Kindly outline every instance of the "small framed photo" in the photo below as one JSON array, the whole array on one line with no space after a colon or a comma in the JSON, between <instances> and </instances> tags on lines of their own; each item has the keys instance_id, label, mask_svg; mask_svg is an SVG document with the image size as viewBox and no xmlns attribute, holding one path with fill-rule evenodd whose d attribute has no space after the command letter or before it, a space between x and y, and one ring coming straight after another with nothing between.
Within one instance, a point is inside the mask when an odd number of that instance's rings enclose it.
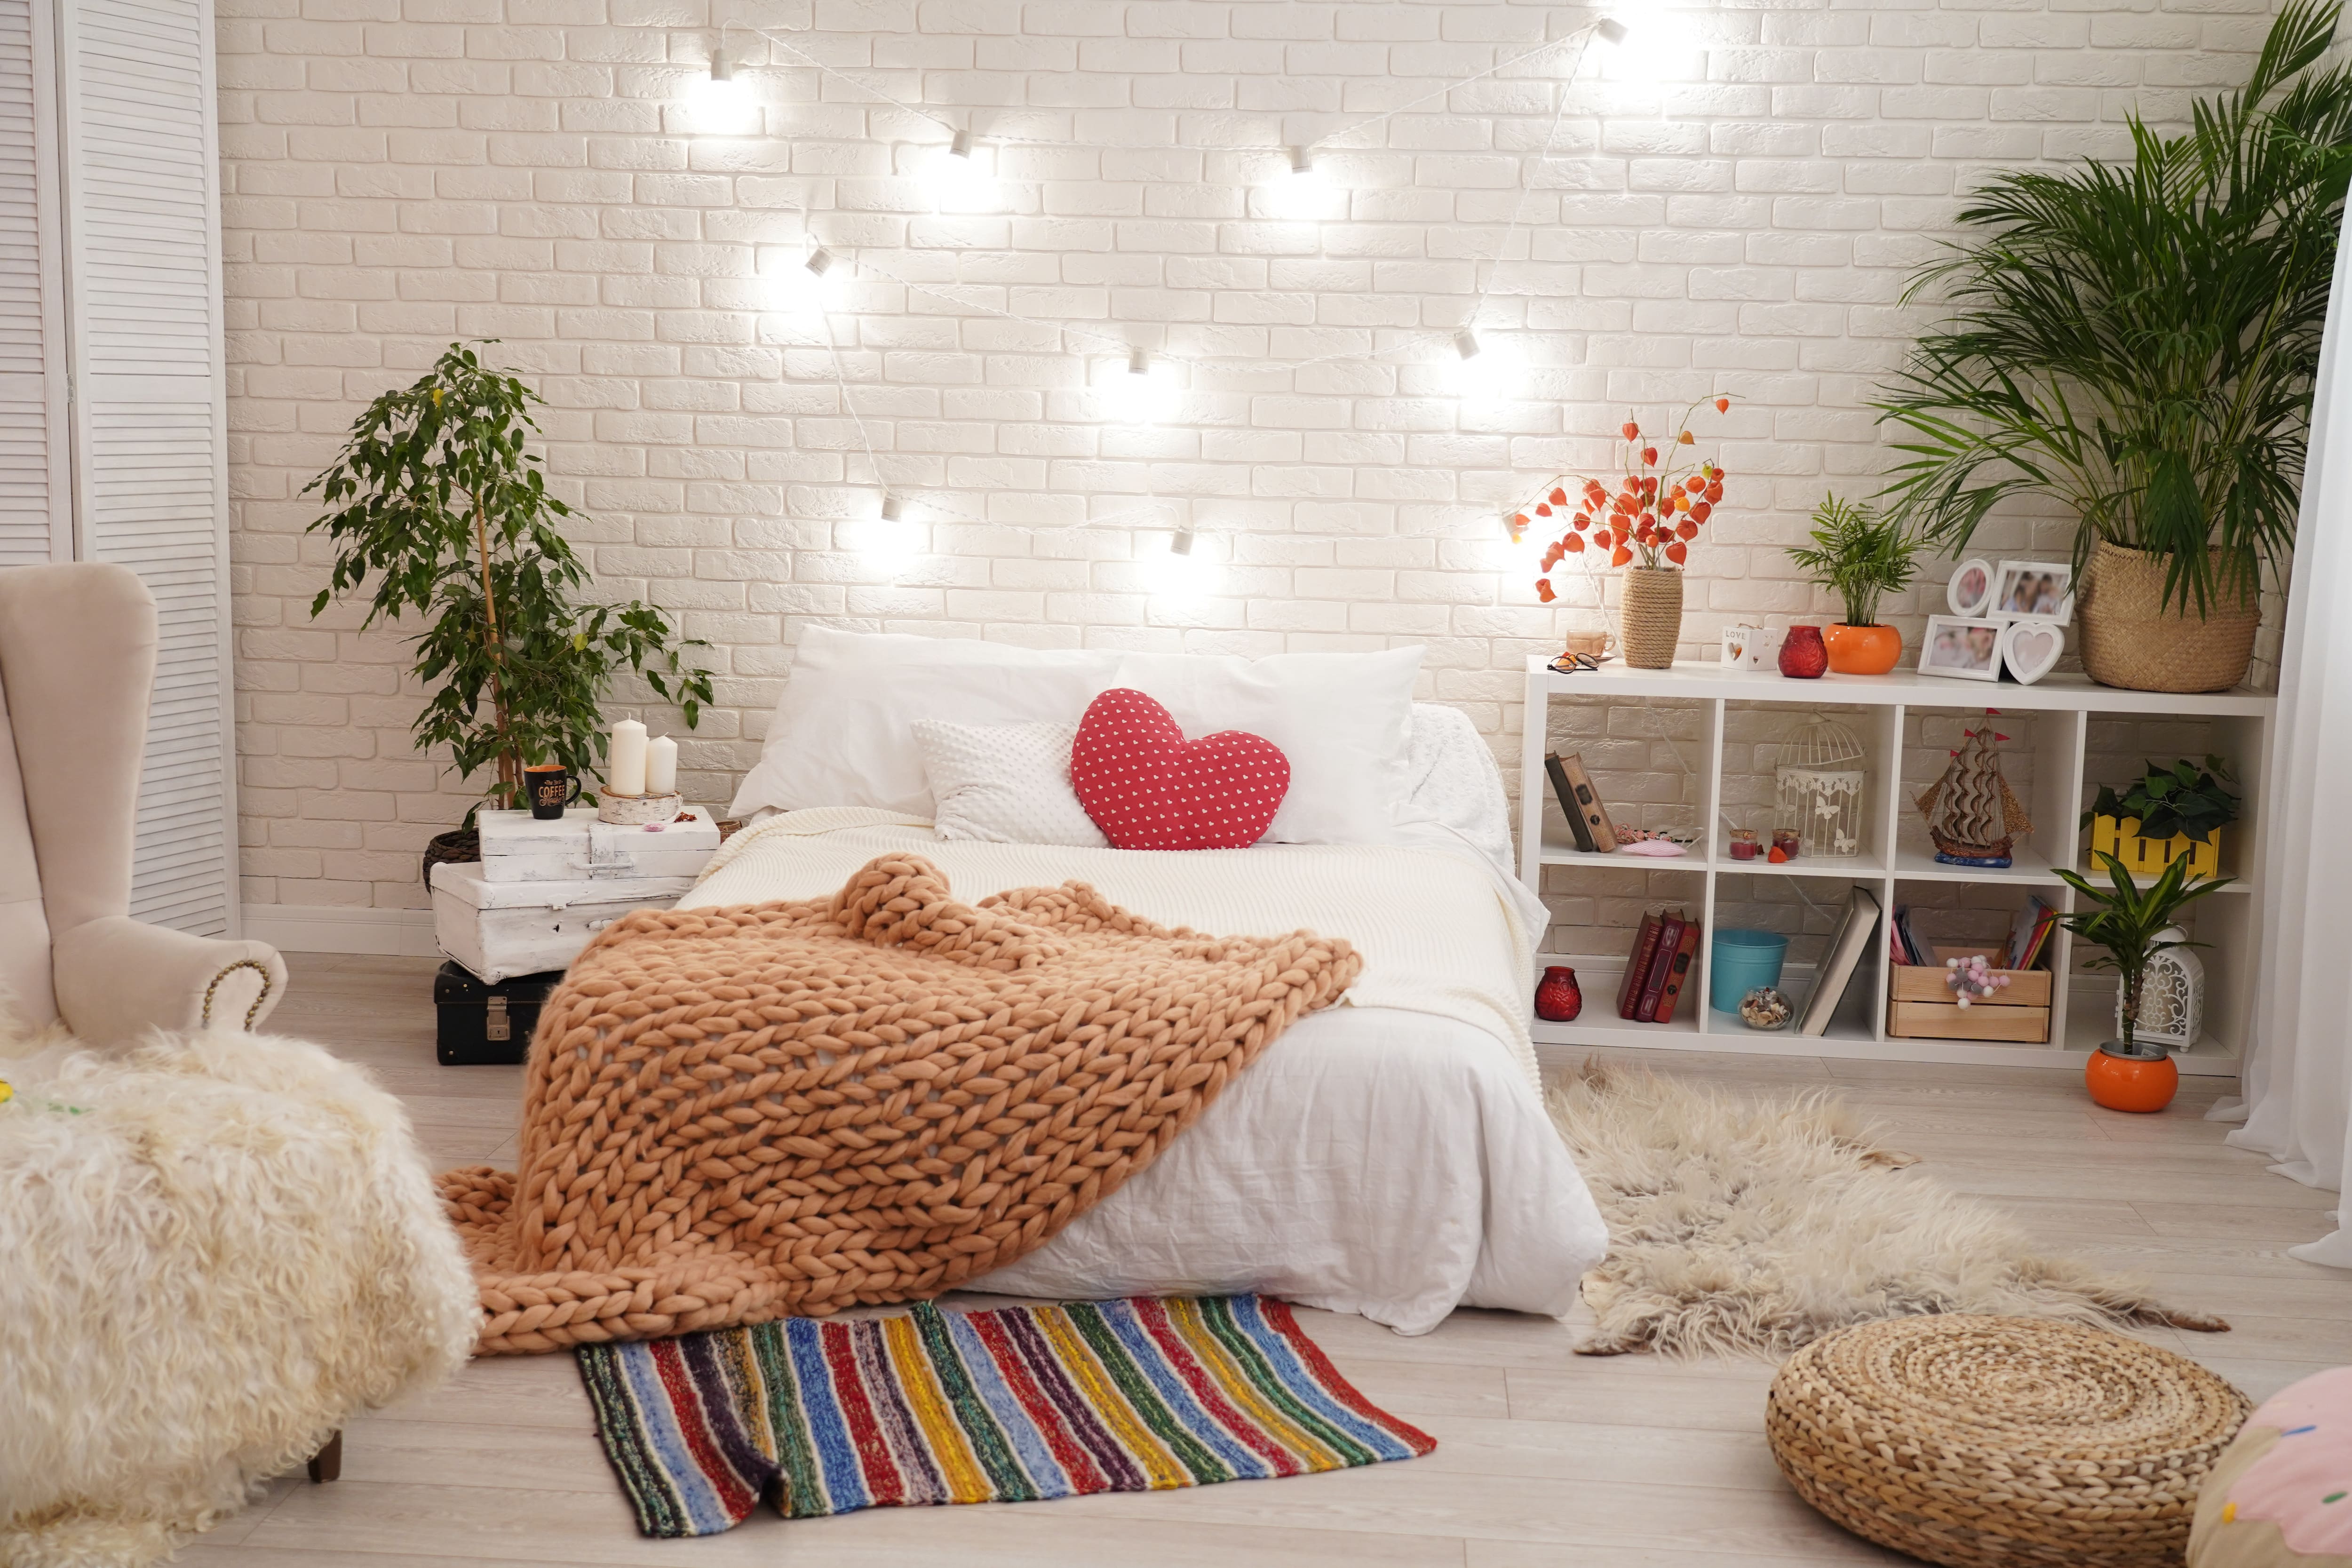
<instances>
[{"instance_id":1,"label":"small framed photo","mask_svg":"<svg viewBox=\"0 0 2352 1568\"><path fill-rule=\"evenodd\" d=\"M1985 558L1971 558L1958 563L1948 583L1948 605L1954 616L1968 617L1982 616L1990 612L1994 596L1995 576L1993 563Z\"/></svg>"},{"instance_id":2,"label":"small framed photo","mask_svg":"<svg viewBox=\"0 0 2352 1568\"><path fill-rule=\"evenodd\" d=\"M1998 618L1931 616L1928 620L1917 668L1920 674L1992 681L1999 680L2000 669L2000 638L2004 622Z\"/></svg>"},{"instance_id":3,"label":"small framed photo","mask_svg":"<svg viewBox=\"0 0 2352 1568\"><path fill-rule=\"evenodd\" d=\"M2027 561L2005 560L1999 563L1995 581L1994 603L1985 614L2066 624L2071 620L2074 604L2073 569L2070 563Z\"/></svg>"}]
</instances>

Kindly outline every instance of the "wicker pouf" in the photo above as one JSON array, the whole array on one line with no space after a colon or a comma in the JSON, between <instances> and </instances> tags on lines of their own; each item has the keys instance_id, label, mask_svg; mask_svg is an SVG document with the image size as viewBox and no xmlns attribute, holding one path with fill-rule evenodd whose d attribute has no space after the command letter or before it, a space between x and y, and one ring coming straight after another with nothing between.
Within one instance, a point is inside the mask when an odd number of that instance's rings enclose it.
<instances>
[{"instance_id":1,"label":"wicker pouf","mask_svg":"<svg viewBox=\"0 0 2352 1568\"><path fill-rule=\"evenodd\" d=\"M1775 1377L1767 1409L1767 1436L1778 1465L1807 1503L1843 1527L1883 1545L1950 1568L2008 1568L2027 1563L2090 1568L2179 1568L2192 1518L2200 1482L2247 1415L2249 1402L2225 1381L2179 1355L2102 1330L2042 1320L1956 1315L1895 1319L1840 1331L1799 1351Z\"/></svg>"}]
</instances>

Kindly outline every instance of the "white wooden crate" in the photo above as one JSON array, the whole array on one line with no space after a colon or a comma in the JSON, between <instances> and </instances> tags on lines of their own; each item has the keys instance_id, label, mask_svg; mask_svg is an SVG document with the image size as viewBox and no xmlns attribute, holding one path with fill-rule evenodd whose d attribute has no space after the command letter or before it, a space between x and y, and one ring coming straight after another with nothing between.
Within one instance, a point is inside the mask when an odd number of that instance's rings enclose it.
<instances>
[{"instance_id":1,"label":"white wooden crate","mask_svg":"<svg viewBox=\"0 0 2352 1568\"><path fill-rule=\"evenodd\" d=\"M548 883L698 875L719 845L719 831L708 807L687 807L687 819L656 827L622 826L598 822L593 807L575 806L561 819L539 820L526 811L483 811L478 815L483 876L493 883Z\"/></svg>"},{"instance_id":2,"label":"white wooden crate","mask_svg":"<svg viewBox=\"0 0 2352 1568\"><path fill-rule=\"evenodd\" d=\"M695 884L692 876L522 882L489 880L479 862L450 862L434 868L432 895L436 941L444 952L490 984L513 976L564 969L604 926L638 909L668 909Z\"/></svg>"}]
</instances>

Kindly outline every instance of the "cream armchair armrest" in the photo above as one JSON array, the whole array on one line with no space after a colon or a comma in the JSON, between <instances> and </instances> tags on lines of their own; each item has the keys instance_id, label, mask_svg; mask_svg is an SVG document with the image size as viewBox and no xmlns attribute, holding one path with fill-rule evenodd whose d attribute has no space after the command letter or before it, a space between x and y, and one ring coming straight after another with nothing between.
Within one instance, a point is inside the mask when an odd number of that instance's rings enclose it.
<instances>
[{"instance_id":1,"label":"cream armchair armrest","mask_svg":"<svg viewBox=\"0 0 2352 1568\"><path fill-rule=\"evenodd\" d=\"M281 956L267 943L200 937L111 915L78 925L55 939L52 967L58 1009L71 1031L85 1044L110 1044L131 1039L153 1027L188 1031L207 1026L252 1029L284 994L288 974Z\"/></svg>"}]
</instances>

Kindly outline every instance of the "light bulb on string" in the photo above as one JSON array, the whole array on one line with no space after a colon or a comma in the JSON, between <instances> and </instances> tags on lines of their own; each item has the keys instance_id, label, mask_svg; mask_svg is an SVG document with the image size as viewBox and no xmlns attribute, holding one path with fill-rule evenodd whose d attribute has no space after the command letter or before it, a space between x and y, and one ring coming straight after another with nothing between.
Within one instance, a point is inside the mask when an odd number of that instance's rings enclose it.
<instances>
[{"instance_id":1,"label":"light bulb on string","mask_svg":"<svg viewBox=\"0 0 2352 1568\"><path fill-rule=\"evenodd\" d=\"M1310 144L1297 144L1286 149L1283 163L1276 168L1273 178L1264 188L1266 205L1273 216L1287 219L1305 219L1331 216L1338 194L1329 184L1318 165L1315 148Z\"/></svg>"},{"instance_id":2,"label":"light bulb on string","mask_svg":"<svg viewBox=\"0 0 2352 1568\"><path fill-rule=\"evenodd\" d=\"M803 257L786 251L780 264L761 267L767 309L793 316L814 316L823 313L831 291L827 275L833 270L836 258L821 246L814 246Z\"/></svg>"},{"instance_id":3,"label":"light bulb on string","mask_svg":"<svg viewBox=\"0 0 2352 1568\"><path fill-rule=\"evenodd\" d=\"M1454 334L1453 343L1454 357L1447 368L1453 391L1469 404L1507 400L1522 395L1525 371L1516 346L1507 334L1480 334L1473 328L1465 326Z\"/></svg>"},{"instance_id":4,"label":"light bulb on string","mask_svg":"<svg viewBox=\"0 0 2352 1568\"><path fill-rule=\"evenodd\" d=\"M1124 363L1114 363L1098 379L1098 387L1110 417L1126 424L1152 424L1165 418L1173 411L1176 389L1172 368L1140 348L1135 348Z\"/></svg>"},{"instance_id":5,"label":"light bulb on string","mask_svg":"<svg viewBox=\"0 0 2352 1568\"><path fill-rule=\"evenodd\" d=\"M1213 589L1217 570L1209 552L1201 547L1197 531L1186 525L1173 530L1165 550L1148 559L1149 591L1156 597L1182 601L1201 597Z\"/></svg>"},{"instance_id":6,"label":"light bulb on string","mask_svg":"<svg viewBox=\"0 0 2352 1568\"><path fill-rule=\"evenodd\" d=\"M906 498L886 490L882 494L877 517L872 521L854 525L855 536L849 541L866 563L896 577L912 567L924 552L927 542L924 529Z\"/></svg>"},{"instance_id":7,"label":"light bulb on string","mask_svg":"<svg viewBox=\"0 0 2352 1568\"><path fill-rule=\"evenodd\" d=\"M693 131L703 134L742 135L758 129L761 111L749 82L737 77L735 63L720 53L713 53L707 75L694 83L689 92L688 115Z\"/></svg>"},{"instance_id":8,"label":"light bulb on string","mask_svg":"<svg viewBox=\"0 0 2352 1568\"><path fill-rule=\"evenodd\" d=\"M1002 211L1006 204L1003 190L994 173L994 150L979 142L969 130L957 130L943 147L917 154L925 188L937 210L945 213L978 214Z\"/></svg>"}]
</instances>

